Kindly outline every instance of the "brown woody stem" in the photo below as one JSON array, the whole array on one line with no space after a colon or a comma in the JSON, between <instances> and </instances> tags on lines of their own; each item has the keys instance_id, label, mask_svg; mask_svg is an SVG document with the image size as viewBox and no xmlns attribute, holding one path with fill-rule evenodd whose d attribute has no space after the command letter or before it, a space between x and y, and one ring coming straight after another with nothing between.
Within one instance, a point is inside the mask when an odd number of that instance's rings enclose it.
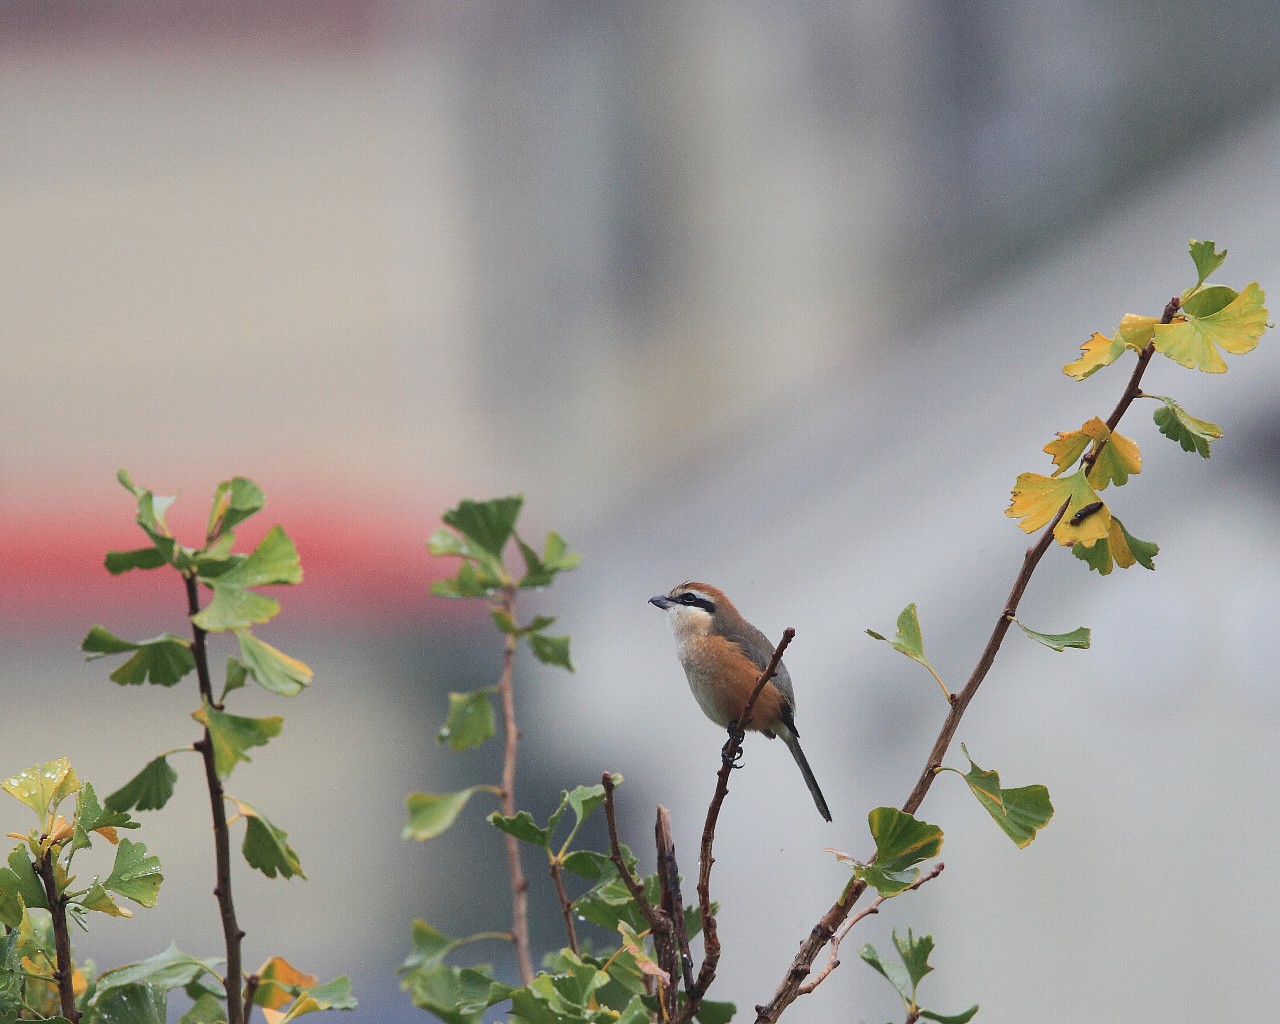
<instances>
[{"instance_id":1,"label":"brown woody stem","mask_svg":"<svg viewBox=\"0 0 1280 1024\"><path fill-rule=\"evenodd\" d=\"M579 952L576 931L573 923L572 904L567 895L563 879L563 874L560 861L556 855L552 854L548 860L551 876L553 880L561 908L562 915L565 923L568 945L576 956Z\"/></svg>"},{"instance_id":2,"label":"brown woody stem","mask_svg":"<svg viewBox=\"0 0 1280 1024\"><path fill-rule=\"evenodd\" d=\"M217 772L214 752L208 728L194 746L202 756L210 799L215 844L216 878L214 894L218 902L225 943L227 968L225 982L228 1024L245 1024L241 943L245 933L239 927L232 898L229 831L225 811L225 794ZM193 622L193 652L201 696L208 705L214 706L206 647L206 632ZM198 584L195 574L184 574L189 614L194 617L200 610Z\"/></svg>"},{"instance_id":3,"label":"brown woody stem","mask_svg":"<svg viewBox=\"0 0 1280 1024\"><path fill-rule=\"evenodd\" d=\"M75 1003L71 949L66 917L67 899L59 892L54 865L54 847L43 852L36 862L36 872L42 883L50 912L54 934L56 959L54 975L59 996L61 1015L76 1024L82 1019Z\"/></svg>"},{"instance_id":4,"label":"brown woody stem","mask_svg":"<svg viewBox=\"0 0 1280 1024\"><path fill-rule=\"evenodd\" d=\"M516 813L515 791L517 747L520 733L516 720L513 685L513 664L518 637L506 635L502 673L498 685L505 727L505 749L503 766L501 803L504 816L513 817ZM528 930L528 882L522 870L520 844L517 837L504 833L512 896L512 924L511 935L515 950L518 970L523 986L531 983L534 976ZM515 588L509 585L503 592L501 607L508 617L513 615Z\"/></svg>"}]
</instances>

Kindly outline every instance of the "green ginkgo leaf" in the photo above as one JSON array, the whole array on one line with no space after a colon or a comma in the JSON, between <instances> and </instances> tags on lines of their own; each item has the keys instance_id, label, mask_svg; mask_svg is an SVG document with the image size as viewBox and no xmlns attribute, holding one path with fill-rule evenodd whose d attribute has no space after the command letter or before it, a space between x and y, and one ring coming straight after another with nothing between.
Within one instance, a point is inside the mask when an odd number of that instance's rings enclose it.
<instances>
[{"instance_id":1,"label":"green ginkgo leaf","mask_svg":"<svg viewBox=\"0 0 1280 1024\"><path fill-rule=\"evenodd\" d=\"M279 612L280 603L249 588L268 585L301 583L302 571L295 544L278 525L271 529L253 552L228 570L204 581L212 586L214 597L207 607L192 617L192 623L207 631L215 632L267 622Z\"/></svg>"},{"instance_id":2,"label":"green ginkgo leaf","mask_svg":"<svg viewBox=\"0 0 1280 1024\"><path fill-rule=\"evenodd\" d=\"M256 636L246 628L234 628L233 632L237 639L240 649L240 664L264 689L281 696L295 696L312 681L313 671L307 664L286 654ZM228 666L228 690L233 688L233 669Z\"/></svg>"},{"instance_id":3,"label":"green ginkgo leaf","mask_svg":"<svg viewBox=\"0 0 1280 1024\"><path fill-rule=\"evenodd\" d=\"M1068 647L1076 649L1089 649L1091 641L1091 631L1086 627L1079 627L1069 633L1059 634L1049 634L1036 631L1025 626L1018 619L1013 620L1026 635L1037 642L1058 652L1062 652Z\"/></svg>"},{"instance_id":4,"label":"green ginkgo leaf","mask_svg":"<svg viewBox=\"0 0 1280 1024\"><path fill-rule=\"evenodd\" d=\"M146 682L171 687L195 669L195 662L190 640L168 633L144 641L134 642L124 640L99 625L94 625L81 643L81 650L86 652L86 660L90 661L110 655L135 652L132 656L110 674L109 678L121 685L138 685Z\"/></svg>"},{"instance_id":5,"label":"green ginkgo leaf","mask_svg":"<svg viewBox=\"0 0 1280 1024\"><path fill-rule=\"evenodd\" d=\"M510 496L479 502L469 499L463 499L456 508L448 510L441 516L444 522L458 531L468 540L492 558L501 560L503 550L511 536L523 503L523 496Z\"/></svg>"},{"instance_id":6,"label":"green ginkgo leaf","mask_svg":"<svg viewBox=\"0 0 1280 1024\"><path fill-rule=\"evenodd\" d=\"M439 835L452 825L473 794L478 791L498 792L494 786L473 786L461 791L446 794L412 793L406 799L408 821L402 833L402 838L426 841Z\"/></svg>"},{"instance_id":7,"label":"green ginkgo leaf","mask_svg":"<svg viewBox=\"0 0 1280 1024\"><path fill-rule=\"evenodd\" d=\"M159 809L167 803L173 792L177 774L168 763L166 756L161 756L154 759L130 781L106 798L105 807L115 811L124 811L135 808L140 811Z\"/></svg>"},{"instance_id":8,"label":"green ginkgo leaf","mask_svg":"<svg viewBox=\"0 0 1280 1024\"><path fill-rule=\"evenodd\" d=\"M266 494L252 481L242 476L218 484L212 503L207 528L207 537L216 538L262 509L266 502Z\"/></svg>"},{"instance_id":9,"label":"green ginkgo leaf","mask_svg":"<svg viewBox=\"0 0 1280 1024\"><path fill-rule=\"evenodd\" d=\"M926 668L949 698L949 691L924 654L922 636L915 603L910 603L899 615L897 621L897 633L890 639L870 629L865 630L867 634L876 639L889 643L892 647Z\"/></svg>"},{"instance_id":10,"label":"green ginkgo leaf","mask_svg":"<svg viewBox=\"0 0 1280 1024\"><path fill-rule=\"evenodd\" d=\"M231 798L246 821L246 831L242 846L242 853L247 863L270 878L275 878L278 874L287 879L296 875L305 879L297 854L287 842L287 832L275 826L250 805L239 799Z\"/></svg>"},{"instance_id":11,"label":"green ginkgo leaf","mask_svg":"<svg viewBox=\"0 0 1280 1024\"><path fill-rule=\"evenodd\" d=\"M1184 299L1191 293L1199 289L1204 283L1224 262L1228 252L1227 250L1217 251L1214 241L1199 241L1194 239L1189 241L1189 252L1197 270L1198 278L1195 286L1183 295Z\"/></svg>"},{"instance_id":12,"label":"green ginkgo leaf","mask_svg":"<svg viewBox=\"0 0 1280 1024\"><path fill-rule=\"evenodd\" d=\"M1222 428L1213 423L1191 416L1174 400L1161 396L1146 396L1156 398L1163 404L1155 410L1153 417L1161 434L1179 443L1184 451L1199 453L1202 458L1209 458L1211 442L1224 436Z\"/></svg>"},{"instance_id":13,"label":"green ginkgo leaf","mask_svg":"<svg viewBox=\"0 0 1280 1024\"><path fill-rule=\"evenodd\" d=\"M115 864L111 873L102 883L106 889L125 897L145 907L154 907L163 878L159 858L147 854L145 844L132 842L127 839L121 839L116 854Z\"/></svg>"},{"instance_id":14,"label":"green ginkgo leaf","mask_svg":"<svg viewBox=\"0 0 1280 1024\"><path fill-rule=\"evenodd\" d=\"M220 960L202 960L183 953L172 943L166 950L140 961L103 972L97 979L97 990L102 991L133 984L144 983L166 990L184 987L199 979L204 985L213 984L221 991L218 969Z\"/></svg>"},{"instance_id":15,"label":"green ginkgo leaf","mask_svg":"<svg viewBox=\"0 0 1280 1024\"><path fill-rule=\"evenodd\" d=\"M449 713L446 721L437 734L438 741L447 744L455 750L462 751L481 745L494 735L495 721L491 697L491 688L483 688L469 693L449 693Z\"/></svg>"},{"instance_id":16,"label":"green ginkgo leaf","mask_svg":"<svg viewBox=\"0 0 1280 1024\"><path fill-rule=\"evenodd\" d=\"M1073 546L1073 554L1088 563L1089 567L1104 576L1110 574L1114 565L1125 569L1137 563L1150 570L1154 570L1154 559L1160 550L1157 543L1136 538L1128 532L1121 520L1113 516L1109 535L1089 549L1079 544Z\"/></svg>"},{"instance_id":17,"label":"green ginkgo leaf","mask_svg":"<svg viewBox=\"0 0 1280 1024\"><path fill-rule=\"evenodd\" d=\"M868 823L876 845L875 859L870 862L857 861L842 854L837 854L838 859L849 862L856 876L863 879L881 895L887 897L897 895L912 886L921 874L914 866L939 854L943 840L942 830L907 813L892 807L878 807L868 814Z\"/></svg>"},{"instance_id":18,"label":"green ginkgo leaf","mask_svg":"<svg viewBox=\"0 0 1280 1024\"><path fill-rule=\"evenodd\" d=\"M488 821L501 831L520 840L547 849L550 838L550 830L538 827L528 811L520 810L516 815L508 817L495 812L489 815Z\"/></svg>"},{"instance_id":19,"label":"green ginkgo leaf","mask_svg":"<svg viewBox=\"0 0 1280 1024\"><path fill-rule=\"evenodd\" d=\"M1053 809L1047 789L1042 784L1005 790L996 771L982 769L974 763L963 743L962 751L970 763L970 770L962 776L975 796L1009 838L1020 847L1025 847L1033 841L1038 831L1052 819ZM943 769L959 774L958 769Z\"/></svg>"},{"instance_id":20,"label":"green ginkgo leaf","mask_svg":"<svg viewBox=\"0 0 1280 1024\"><path fill-rule=\"evenodd\" d=\"M191 716L206 726L213 749L216 770L220 778L228 777L238 762L251 760L246 751L251 747L264 745L272 738L279 735L282 729L283 719L279 716L256 718L233 715L217 709L206 703Z\"/></svg>"}]
</instances>

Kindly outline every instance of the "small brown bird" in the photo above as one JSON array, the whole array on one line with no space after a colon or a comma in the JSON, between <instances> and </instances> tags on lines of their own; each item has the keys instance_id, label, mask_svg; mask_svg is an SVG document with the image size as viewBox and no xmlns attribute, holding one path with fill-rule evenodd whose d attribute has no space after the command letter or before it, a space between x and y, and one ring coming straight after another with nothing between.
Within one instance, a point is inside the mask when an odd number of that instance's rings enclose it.
<instances>
[{"instance_id":1,"label":"small brown bird","mask_svg":"<svg viewBox=\"0 0 1280 1024\"><path fill-rule=\"evenodd\" d=\"M650 603L667 612L668 622L677 642L677 653L697 703L712 721L724 728L738 720L762 671L766 668L775 648L760 630L746 621L721 590L707 584L689 581L664 594L650 598ZM828 821L832 821L828 806L798 741L794 720L795 701L792 683L785 664L779 663L775 677L765 685L753 708L748 729L782 739L798 765L820 813Z\"/></svg>"}]
</instances>

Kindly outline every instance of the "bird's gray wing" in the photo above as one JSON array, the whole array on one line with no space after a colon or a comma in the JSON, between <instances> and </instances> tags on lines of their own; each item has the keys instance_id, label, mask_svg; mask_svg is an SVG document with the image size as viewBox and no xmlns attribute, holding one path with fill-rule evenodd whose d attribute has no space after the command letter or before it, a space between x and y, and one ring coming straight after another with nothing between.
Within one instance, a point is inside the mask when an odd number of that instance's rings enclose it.
<instances>
[{"instance_id":1,"label":"bird's gray wing","mask_svg":"<svg viewBox=\"0 0 1280 1024\"><path fill-rule=\"evenodd\" d=\"M736 644L739 648L761 672L766 668L776 646L758 629L749 623L744 621L720 626L714 629L715 633ZM795 704L793 686L784 662L780 662L773 682L786 698L788 704L794 709Z\"/></svg>"}]
</instances>

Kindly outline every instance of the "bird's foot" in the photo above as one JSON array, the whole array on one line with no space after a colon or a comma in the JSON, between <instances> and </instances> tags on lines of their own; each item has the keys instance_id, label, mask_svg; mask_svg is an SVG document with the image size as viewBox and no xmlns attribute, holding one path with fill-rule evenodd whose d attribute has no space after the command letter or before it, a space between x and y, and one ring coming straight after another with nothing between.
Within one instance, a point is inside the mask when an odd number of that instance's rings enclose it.
<instances>
[{"instance_id":1,"label":"bird's foot","mask_svg":"<svg viewBox=\"0 0 1280 1024\"><path fill-rule=\"evenodd\" d=\"M735 768L741 767L740 761L743 755L741 747L745 734L738 726L736 721L731 721L728 726L729 737L722 749L722 762Z\"/></svg>"}]
</instances>

